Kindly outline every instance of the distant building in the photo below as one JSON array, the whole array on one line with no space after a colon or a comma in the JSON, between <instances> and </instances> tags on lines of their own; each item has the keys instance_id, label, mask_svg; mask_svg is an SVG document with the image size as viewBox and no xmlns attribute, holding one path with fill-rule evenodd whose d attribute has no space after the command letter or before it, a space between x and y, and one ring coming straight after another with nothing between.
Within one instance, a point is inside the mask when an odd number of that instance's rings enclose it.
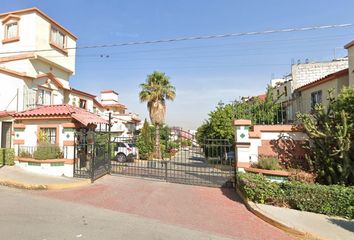
<instances>
[{"instance_id":1,"label":"distant building","mask_svg":"<svg viewBox=\"0 0 354 240\"><path fill-rule=\"evenodd\" d=\"M281 112L282 122L292 122L296 121L296 112L301 111L298 106L294 101L300 97L294 95L294 90L315 81L328 75L342 70L348 68L348 58L342 58L330 61L318 62L309 62L305 63L293 64L291 69L291 73L285 76L282 80L278 79L272 80L273 94L273 98L275 102L280 104L281 108Z\"/></svg>"},{"instance_id":2,"label":"distant building","mask_svg":"<svg viewBox=\"0 0 354 240\"><path fill-rule=\"evenodd\" d=\"M328 100L329 94L328 90L332 90L332 96L336 98L340 93L343 87L349 87L349 73L348 69L343 69L343 70L330 74L324 77L312 82L302 86L302 87L296 89L294 93L295 96L294 101L294 105L296 108L297 112L306 113L310 113L316 104L321 104L324 106L328 106L329 101Z\"/></svg>"}]
</instances>

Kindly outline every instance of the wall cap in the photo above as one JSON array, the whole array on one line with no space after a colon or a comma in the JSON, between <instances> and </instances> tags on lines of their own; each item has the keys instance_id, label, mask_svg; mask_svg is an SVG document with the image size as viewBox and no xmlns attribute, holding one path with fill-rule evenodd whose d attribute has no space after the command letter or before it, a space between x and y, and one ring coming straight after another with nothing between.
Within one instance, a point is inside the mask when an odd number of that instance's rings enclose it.
<instances>
[{"instance_id":1,"label":"wall cap","mask_svg":"<svg viewBox=\"0 0 354 240\"><path fill-rule=\"evenodd\" d=\"M236 119L233 121L233 125L236 126L251 126L252 124L251 120L245 119Z\"/></svg>"},{"instance_id":2,"label":"wall cap","mask_svg":"<svg viewBox=\"0 0 354 240\"><path fill-rule=\"evenodd\" d=\"M261 173L265 175L267 175L282 176L287 177L291 175L289 172L288 172L280 170L270 170L254 168L251 167L247 168L247 167L243 169L247 172L260 173Z\"/></svg>"},{"instance_id":3,"label":"wall cap","mask_svg":"<svg viewBox=\"0 0 354 240\"><path fill-rule=\"evenodd\" d=\"M16 156L16 160L20 162L29 162L46 163L58 163L63 162L65 164L73 164L73 159L53 159L39 160L31 158L17 157Z\"/></svg>"}]
</instances>

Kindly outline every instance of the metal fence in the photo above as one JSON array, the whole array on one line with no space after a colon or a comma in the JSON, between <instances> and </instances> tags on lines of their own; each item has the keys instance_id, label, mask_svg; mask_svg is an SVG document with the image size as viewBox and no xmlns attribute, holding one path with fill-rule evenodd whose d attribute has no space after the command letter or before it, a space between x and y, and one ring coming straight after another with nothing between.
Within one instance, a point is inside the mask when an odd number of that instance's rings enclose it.
<instances>
[{"instance_id":1,"label":"metal fence","mask_svg":"<svg viewBox=\"0 0 354 240\"><path fill-rule=\"evenodd\" d=\"M196 185L220 187L232 187L234 183L235 169L235 155L233 143L223 139L207 139L201 145L191 139L195 139L190 136L186 138L182 136L178 136L178 138L172 138L162 139L161 144L162 159L157 159L153 154L153 146L144 145L138 142L133 138L115 137L112 142L112 153L111 172L117 174L158 179L170 182Z\"/></svg>"},{"instance_id":2,"label":"metal fence","mask_svg":"<svg viewBox=\"0 0 354 240\"><path fill-rule=\"evenodd\" d=\"M297 121L296 115L293 108L291 102L286 102L266 104L257 101L255 102L250 101L246 102L237 102L233 103L232 108L233 106L234 119L250 119L253 124L271 125L276 124L287 124L296 123Z\"/></svg>"}]
</instances>

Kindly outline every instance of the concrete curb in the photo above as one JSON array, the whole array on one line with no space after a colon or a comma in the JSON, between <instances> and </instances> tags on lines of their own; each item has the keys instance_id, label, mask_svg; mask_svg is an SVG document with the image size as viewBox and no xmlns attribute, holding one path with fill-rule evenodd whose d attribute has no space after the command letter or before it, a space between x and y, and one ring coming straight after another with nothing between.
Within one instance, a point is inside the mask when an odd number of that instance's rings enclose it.
<instances>
[{"instance_id":1,"label":"concrete curb","mask_svg":"<svg viewBox=\"0 0 354 240\"><path fill-rule=\"evenodd\" d=\"M91 184L91 181L87 179L76 182L67 183L53 184L31 184L10 179L1 178L0 181L0 185L10 187L21 189L30 190L58 190L75 188L87 186Z\"/></svg>"},{"instance_id":2,"label":"concrete curb","mask_svg":"<svg viewBox=\"0 0 354 240\"><path fill-rule=\"evenodd\" d=\"M255 206L255 203L248 201L248 200L236 186L236 191L238 195L239 195L247 209L255 215L264 221L273 226L280 229L289 234L297 238L303 238L317 240L328 240L330 239L325 239L317 236L311 233L302 231L295 228L279 221L273 218L266 213Z\"/></svg>"}]
</instances>

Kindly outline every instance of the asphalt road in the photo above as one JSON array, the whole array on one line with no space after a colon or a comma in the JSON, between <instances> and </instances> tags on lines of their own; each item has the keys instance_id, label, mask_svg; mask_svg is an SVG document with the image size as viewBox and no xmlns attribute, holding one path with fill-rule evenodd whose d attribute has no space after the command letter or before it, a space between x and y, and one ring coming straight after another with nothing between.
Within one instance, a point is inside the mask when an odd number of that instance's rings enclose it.
<instances>
[{"instance_id":1,"label":"asphalt road","mask_svg":"<svg viewBox=\"0 0 354 240\"><path fill-rule=\"evenodd\" d=\"M48 198L36 195L29 191L0 187L0 239L13 240L47 240L58 239L62 240L71 239L128 239L135 240L142 239L146 240L155 239L162 239L181 240L186 239L190 240L209 239L228 239L226 238L199 231L189 229L178 226L166 224L154 219L146 218L139 216L71 202Z\"/></svg>"}]
</instances>

